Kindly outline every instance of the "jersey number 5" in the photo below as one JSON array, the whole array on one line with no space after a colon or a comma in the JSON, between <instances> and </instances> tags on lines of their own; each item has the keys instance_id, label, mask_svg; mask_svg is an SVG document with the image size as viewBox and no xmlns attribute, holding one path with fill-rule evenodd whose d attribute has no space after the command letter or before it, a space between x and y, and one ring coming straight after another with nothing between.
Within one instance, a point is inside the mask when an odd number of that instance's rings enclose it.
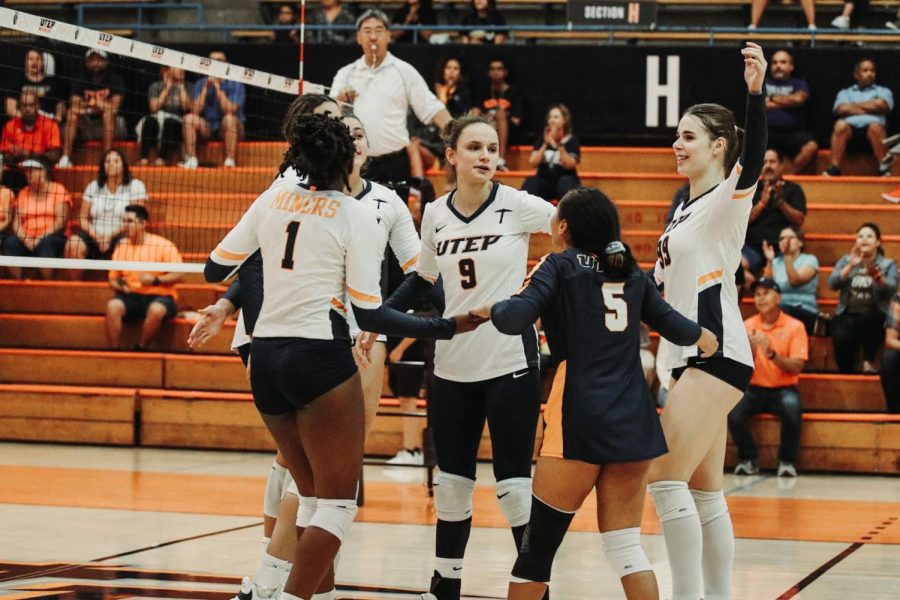
<instances>
[{"instance_id":1,"label":"jersey number 5","mask_svg":"<svg viewBox=\"0 0 900 600\"><path fill-rule=\"evenodd\" d=\"M601 287L606 312L605 317L605 323L608 330L612 332L621 332L626 329L628 322L628 309L627 304L624 299L624 282L615 283L605 282Z\"/></svg>"},{"instance_id":2,"label":"jersey number 5","mask_svg":"<svg viewBox=\"0 0 900 600\"><path fill-rule=\"evenodd\" d=\"M280 266L284 269L293 270L294 266L294 261L293 256L297 237L301 223L298 221L293 221L288 224L286 229L287 237L284 256Z\"/></svg>"},{"instance_id":3,"label":"jersey number 5","mask_svg":"<svg viewBox=\"0 0 900 600\"><path fill-rule=\"evenodd\" d=\"M458 266L461 279L461 287L464 289L471 289L477 287L477 282L474 259L467 258L459 261Z\"/></svg>"}]
</instances>

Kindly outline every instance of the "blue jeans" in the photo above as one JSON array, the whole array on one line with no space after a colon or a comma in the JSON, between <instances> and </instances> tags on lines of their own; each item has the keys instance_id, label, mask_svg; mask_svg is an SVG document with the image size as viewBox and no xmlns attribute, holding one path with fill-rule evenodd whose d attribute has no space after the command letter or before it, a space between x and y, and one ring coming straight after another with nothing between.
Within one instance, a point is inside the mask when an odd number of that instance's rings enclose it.
<instances>
[{"instance_id":1,"label":"blue jeans","mask_svg":"<svg viewBox=\"0 0 900 600\"><path fill-rule=\"evenodd\" d=\"M779 461L795 463L799 448L802 420L802 407L797 387L766 388L751 385L744 396L728 415L728 426L737 448L740 460L755 460L757 456L757 448L752 436L750 425L751 416L762 413L773 413L781 418L781 440L779 452Z\"/></svg>"}]
</instances>

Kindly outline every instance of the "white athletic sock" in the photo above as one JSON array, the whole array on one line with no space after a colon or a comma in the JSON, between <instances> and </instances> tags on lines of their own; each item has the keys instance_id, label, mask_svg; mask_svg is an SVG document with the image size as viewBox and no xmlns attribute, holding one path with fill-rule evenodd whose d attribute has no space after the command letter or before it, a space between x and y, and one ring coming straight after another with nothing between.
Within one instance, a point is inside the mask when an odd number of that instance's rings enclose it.
<instances>
[{"instance_id":1,"label":"white athletic sock","mask_svg":"<svg viewBox=\"0 0 900 600\"><path fill-rule=\"evenodd\" d=\"M435 561L435 569L444 579L461 579L463 564L463 558L446 558L436 557Z\"/></svg>"},{"instance_id":2,"label":"white athletic sock","mask_svg":"<svg viewBox=\"0 0 900 600\"><path fill-rule=\"evenodd\" d=\"M673 585L672 600L696 600L702 597L702 576L701 563L703 539L697 509L686 482L678 481L660 481L649 484L648 489L652 497L663 528Z\"/></svg>"},{"instance_id":3,"label":"white athletic sock","mask_svg":"<svg viewBox=\"0 0 900 600\"><path fill-rule=\"evenodd\" d=\"M731 600L731 576L735 545L732 523L725 498L722 490L714 491L690 490L697 508L702 530L702 568L705 600Z\"/></svg>"},{"instance_id":4,"label":"white athletic sock","mask_svg":"<svg viewBox=\"0 0 900 600\"><path fill-rule=\"evenodd\" d=\"M263 549L264 553L265 553L271 541L271 537L263 537L262 541Z\"/></svg>"},{"instance_id":5,"label":"white athletic sock","mask_svg":"<svg viewBox=\"0 0 900 600\"><path fill-rule=\"evenodd\" d=\"M336 600L336 590L332 590L327 592L314 594L312 597L312 600Z\"/></svg>"},{"instance_id":6,"label":"white athletic sock","mask_svg":"<svg viewBox=\"0 0 900 600\"><path fill-rule=\"evenodd\" d=\"M288 593L284 592L282 592L279 597L279 600L303 600L303 599Z\"/></svg>"},{"instance_id":7,"label":"white athletic sock","mask_svg":"<svg viewBox=\"0 0 900 600\"><path fill-rule=\"evenodd\" d=\"M292 567L292 563L277 558L265 552L252 582L259 588L270 590L275 590L280 588L286 582Z\"/></svg>"}]
</instances>

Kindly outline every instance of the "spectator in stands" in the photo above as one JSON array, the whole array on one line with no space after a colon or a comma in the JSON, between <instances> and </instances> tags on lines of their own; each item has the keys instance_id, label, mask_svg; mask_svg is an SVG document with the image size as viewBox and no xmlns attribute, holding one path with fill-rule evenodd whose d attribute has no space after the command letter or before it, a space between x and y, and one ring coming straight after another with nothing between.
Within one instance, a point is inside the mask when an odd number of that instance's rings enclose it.
<instances>
[{"instance_id":1,"label":"spectator in stands","mask_svg":"<svg viewBox=\"0 0 900 600\"><path fill-rule=\"evenodd\" d=\"M805 128L804 115L810 95L810 89L805 80L793 77L795 66L793 56L786 50L779 50L773 54L770 64L770 75L765 79L766 95L767 121L769 130L769 145L793 159L793 165L791 171L796 173L803 172L814 161L818 147L813 134Z\"/></svg>"},{"instance_id":2,"label":"spectator in stands","mask_svg":"<svg viewBox=\"0 0 900 600\"><path fill-rule=\"evenodd\" d=\"M744 396L728 415L729 429L738 451L739 463L734 470L735 474L753 475L759 472L757 461L757 449L752 436L750 426L751 416L761 413L773 413L781 418L781 442L779 450L777 476L797 477L796 464L799 447L802 421L802 407L798 389L799 376L808 358L808 339L803 323L780 310L780 290L777 283L764 277L753 284L754 302L758 313L745 321L754 357L754 370L750 384Z\"/></svg>"},{"instance_id":3,"label":"spectator in stands","mask_svg":"<svg viewBox=\"0 0 900 600\"><path fill-rule=\"evenodd\" d=\"M430 91L424 80L412 65L397 58L388 51L390 39L390 20L381 10L371 9L364 12L357 21L357 41L363 52L363 56L338 71L331 85L331 93L339 102L350 103L367 131L371 156L367 170L367 178L381 183L405 181L410 178L409 137L407 126L407 114L410 108L421 122L434 124L441 128L452 118L446 108Z\"/></svg>"},{"instance_id":4,"label":"spectator in stands","mask_svg":"<svg viewBox=\"0 0 900 600\"><path fill-rule=\"evenodd\" d=\"M123 79L110 68L107 54L104 50L92 48L86 51L84 75L72 83L71 104L65 126L63 141L63 154L57 166L64 169L73 165L70 158L80 126L82 137L86 139L102 139L103 151L107 151L111 148L115 137L125 137L125 122L119 113L125 90Z\"/></svg>"},{"instance_id":5,"label":"spectator in stands","mask_svg":"<svg viewBox=\"0 0 900 600\"><path fill-rule=\"evenodd\" d=\"M845 30L850 29L852 25L855 28L863 28L868 11L869 0L855 0L844 2L841 15L831 21L831 25L836 28Z\"/></svg>"},{"instance_id":6,"label":"spectator in stands","mask_svg":"<svg viewBox=\"0 0 900 600\"><path fill-rule=\"evenodd\" d=\"M770 148L766 151L761 179L763 185L757 186L753 200L743 253L743 262L746 271L757 276L765 265L763 246L764 241L775 247L779 247L779 234L784 228L792 225L802 227L807 210L805 194L801 186L783 178L784 161L783 157L778 150Z\"/></svg>"},{"instance_id":7,"label":"spectator in stands","mask_svg":"<svg viewBox=\"0 0 900 600\"><path fill-rule=\"evenodd\" d=\"M126 157L117 148L109 151L101 158L97 179L89 183L83 192L78 231L69 237L65 249L65 258L110 259L119 241L124 237L126 229L124 222L126 207L134 205L143 205L147 199L146 189L142 181L132 177ZM71 280L80 280L82 273L80 269L67 269Z\"/></svg>"},{"instance_id":8,"label":"spectator in stands","mask_svg":"<svg viewBox=\"0 0 900 600\"><path fill-rule=\"evenodd\" d=\"M6 237L10 232L10 214L14 201L15 195L11 189L4 186L0 185L0 254L2 254L4 241Z\"/></svg>"},{"instance_id":9,"label":"spectator in stands","mask_svg":"<svg viewBox=\"0 0 900 600\"><path fill-rule=\"evenodd\" d=\"M818 316L817 294L819 265L817 257L812 254L804 253L805 241L804 235L799 227L790 224L780 232L777 255L774 245L763 241L763 252L767 262L763 275L775 281L781 291L781 310L804 323L808 335L813 334Z\"/></svg>"},{"instance_id":10,"label":"spectator in stands","mask_svg":"<svg viewBox=\"0 0 900 600\"><path fill-rule=\"evenodd\" d=\"M478 112L487 118L495 121L497 125L500 150L500 159L498 163L498 170L503 171L508 170L506 159L509 142L513 128L517 128L521 125L523 110L523 98L518 89L508 83L509 71L504 59L497 57L490 60L488 75L490 83L488 93L481 102Z\"/></svg>"},{"instance_id":11,"label":"spectator in stands","mask_svg":"<svg viewBox=\"0 0 900 600\"><path fill-rule=\"evenodd\" d=\"M185 83L185 73L183 69L163 66L160 71L161 78L150 85L148 93L149 114L142 119L138 127L141 157L140 161L141 167L152 163L158 166L163 166L167 160L172 161L179 150L182 140L182 126L184 114L191 109L191 99Z\"/></svg>"},{"instance_id":12,"label":"spectator in stands","mask_svg":"<svg viewBox=\"0 0 900 600\"><path fill-rule=\"evenodd\" d=\"M438 64L435 76L434 91L439 100L444 104L450 114L454 118L468 114L473 109L473 98L471 90L467 83L461 60L455 56L448 56Z\"/></svg>"},{"instance_id":13,"label":"spectator in stands","mask_svg":"<svg viewBox=\"0 0 900 600\"><path fill-rule=\"evenodd\" d=\"M225 151L224 167L231 168L236 166L235 158L238 140L242 137L245 118L244 107L246 96L245 86L241 83L214 77L204 77L197 80L194 84L191 96L192 100L190 112L185 115L183 123L184 151L185 157L182 166L192 169L199 166L197 155L198 136L202 141L218 136L224 141ZM221 51L213 51L208 55L211 59L222 62L228 62L225 53Z\"/></svg>"},{"instance_id":14,"label":"spectator in stands","mask_svg":"<svg viewBox=\"0 0 900 600\"><path fill-rule=\"evenodd\" d=\"M865 58L857 62L854 69L856 84L838 91L833 107L833 114L838 118L835 122L831 139L831 164L823 174L831 176L841 176L840 164L849 143L864 143L867 139L878 162L885 158L887 150L883 140L887 137L885 127L887 114L893 110L894 104L893 94L890 89L876 84L876 66L873 60ZM890 170L889 163L886 171L882 168L882 175Z\"/></svg>"},{"instance_id":15,"label":"spectator in stands","mask_svg":"<svg viewBox=\"0 0 900 600\"><path fill-rule=\"evenodd\" d=\"M885 325L885 349L883 353L880 378L888 412L895 413L900 413L900 293L895 293L890 304Z\"/></svg>"},{"instance_id":16,"label":"spectator in stands","mask_svg":"<svg viewBox=\"0 0 900 600\"><path fill-rule=\"evenodd\" d=\"M177 295L174 285L183 278L181 273L168 272L148 272L109 270L109 284L116 294L106 305L106 332L109 348L119 348L123 321L144 319L139 343L134 349L140 351L145 350L165 321L175 316L177 309ZM176 246L168 239L146 232L149 214L143 205L128 205L123 218L125 235L115 249L112 256L113 261L161 262L180 263L182 258Z\"/></svg>"},{"instance_id":17,"label":"spectator in stands","mask_svg":"<svg viewBox=\"0 0 900 600\"><path fill-rule=\"evenodd\" d=\"M523 190L547 200L560 199L568 191L581 185L576 170L580 157L580 141L573 135L571 113L563 103L555 103L550 106L547 113L543 133L534 143L534 149L529 158L529 166L538 168L536 174L527 178L522 185Z\"/></svg>"},{"instance_id":18,"label":"spectator in stands","mask_svg":"<svg viewBox=\"0 0 900 600\"><path fill-rule=\"evenodd\" d=\"M463 32L461 43L484 44L500 44L504 43L507 35L505 29L507 22L503 16L496 7L496 0L472 0L468 11L459 24L465 27L476 27L480 28Z\"/></svg>"},{"instance_id":19,"label":"spectator in stands","mask_svg":"<svg viewBox=\"0 0 900 600\"><path fill-rule=\"evenodd\" d=\"M841 257L829 278L830 289L840 291L838 306L830 329L834 344L835 357L839 370L844 373L855 373L860 347L863 351L863 373L875 373L874 359L883 338L882 331L891 298L894 294L898 283L897 267L895 261L884 256L880 227L873 223L866 223L858 228L856 242L849 254Z\"/></svg>"},{"instance_id":20,"label":"spectator in stands","mask_svg":"<svg viewBox=\"0 0 900 600\"><path fill-rule=\"evenodd\" d=\"M752 0L751 7L751 23L749 27L752 30L757 28L761 20L761 18L770 0ZM815 19L815 0L799 0L808 24L808 29L812 30L816 30Z\"/></svg>"},{"instance_id":21,"label":"spectator in stands","mask_svg":"<svg viewBox=\"0 0 900 600\"><path fill-rule=\"evenodd\" d=\"M35 49L29 49L26 53L24 71L16 73L5 85L5 106L6 114L11 118L19 116L18 101L22 92L30 90L35 92L39 100L39 113L61 124L65 111L65 94L62 83L58 78L48 75L45 70L45 57L42 51Z\"/></svg>"},{"instance_id":22,"label":"spectator in stands","mask_svg":"<svg viewBox=\"0 0 900 600\"><path fill-rule=\"evenodd\" d=\"M352 14L345 8L339 0L322 0L320 4L307 15L307 23L311 25L327 25L332 26L355 25L356 21ZM323 31L317 32L315 38L324 43L349 43L353 37L352 30L338 30L329 27Z\"/></svg>"},{"instance_id":23,"label":"spectator in stands","mask_svg":"<svg viewBox=\"0 0 900 600\"><path fill-rule=\"evenodd\" d=\"M39 113L39 100L35 91L29 89L22 92L17 105L20 115L7 122L3 129L0 150L4 162L11 166L29 158L46 158L51 165L58 160L61 152L59 127L56 121ZM3 174L3 182L17 192L27 183L21 173L10 169Z\"/></svg>"},{"instance_id":24,"label":"spectator in stands","mask_svg":"<svg viewBox=\"0 0 900 600\"><path fill-rule=\"evenodd\" d=\"M433 7L432 0L408 0L394 13L392 24L397 25L437 25L437 17ZM398 30L391 31L391 38L394 43L412 43L416 41L413 30ZM432 34L430 30L420 30L417 35L418 41L426 43L430 41Z\"/></svg>"},{"instance_id":25,"label":"spectator in stands","mask_svg":"<svg viewBox=\"0 0 900 600\"><path fill-rule=\"evenodd\" d=\"M287 4L283 4L279 6L277 16L274 24L283 27L292 26L296 26L298 22L294 6ZM272 41L276 43L299 43L299 30L295 27L289 29L276 29L272 31Z\"/></svg>"},{"instance_id":26,"label":"spectator in stands","mask_svg":"<svg viewBox=\"0 0 900 600\"><path fill-rule=\"evenodd\" d=\"M64 234L72 202L71 197L63 185L53 181L50 169L50 164L44 157L26 159L20 166L25 172L28 183L19 193L14 203L11 234L4 239L3 254L10 256L34 256L42 258L59 258L62 254L66 241ZM9 267L9 271L14 279L22 279L22 269L18 267ZM40 268L43 278L48 280L53 278L53 268Z\"/></svg>"}]
</instances>

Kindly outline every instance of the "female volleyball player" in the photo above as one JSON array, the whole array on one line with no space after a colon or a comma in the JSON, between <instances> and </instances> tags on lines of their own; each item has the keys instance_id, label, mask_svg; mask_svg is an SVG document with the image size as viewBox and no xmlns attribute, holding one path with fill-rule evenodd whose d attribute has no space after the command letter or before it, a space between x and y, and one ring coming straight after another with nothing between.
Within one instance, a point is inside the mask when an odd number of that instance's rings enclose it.
<instances>
[{"instance_id":1,"label":"female volleyball player","mask_svg":"<svg viewBox=\"0 0 900 600\"><path fill-rule=\"evenodd\" d=\"M534 482L530 519L514 570L508 598L541 600L546 590L554 557L574 515L592 489L597 489L597 517L607 558L619 576L628 598L658 598L656 579L640 544L640 527L650 460L666 452L666 445L655 407L644 378L640 355L642 319L673 342L682 345L698 344L706 357L717 351L716 336L676 312L660 298L659 293L637 266L627 246L620 242L620 224L615 206L601 191L591 188L577 188L564 196L550 225L553 244L561 252L545 256L514 297L477 312L490 315L500 333L518 335L540 318L558 368L544 417L546 425Z\"/></svg>"},{"instance_id":2,"label":"female volleyball player","mask_svg":"<svg viewBox=\"0 0 900 600\"><path fill-rule=\"evenodd\" d=\"M471 527L477 452L486 419L490 429L499 506L512 528L517 548L529 516L531 501L531 463L540 402L537 335L533 327L521 335L506 335L487 324L468 337L437 343L434 370L435 382L429 399L439 473L434 482L435 506L438 518L436 536L436 567L430 590L423 598L459 600L463 559ZM499 142L495 125L479 117L462 117L448 124L445 134L447 164L455 172L456 188L426 207L421 226L422 242L416 276L408 277L387 303L406 311L441 276L447 310L450 314L473 310L508 297L525 277L530 233L548 232L553 206L537 197L491 181L499 158Z\"/></svg>"},{"instance_id":3,"label":"female volleyball player","mask_svg":"<svg viewBox=\"0 0 900 600\"><path fill-rule=\"evenodd\" d=\"M718 600L730 597L730 576L734 550L732 525L722 489L728 414L742 396L753 372L753 359L738 305L737 291L731 276L739 266L753 195L761 170L766 143L766 119L763 85L767 65L761 47L749 42L742 51L748 95L743 151L732 111L713 103L689 107L680 121L674 146L678 172L689 177L690 198L676 209L673 220L657 243L656 283L664 284L667 301L678 311L712 331L720 341L719 351L709 359L698 355L697 347L668 348L673 383L661 421L670 453L656 459L651 467L649 489L663 528L672 575L674 600Z\"/></svg>"}]
</instances>

